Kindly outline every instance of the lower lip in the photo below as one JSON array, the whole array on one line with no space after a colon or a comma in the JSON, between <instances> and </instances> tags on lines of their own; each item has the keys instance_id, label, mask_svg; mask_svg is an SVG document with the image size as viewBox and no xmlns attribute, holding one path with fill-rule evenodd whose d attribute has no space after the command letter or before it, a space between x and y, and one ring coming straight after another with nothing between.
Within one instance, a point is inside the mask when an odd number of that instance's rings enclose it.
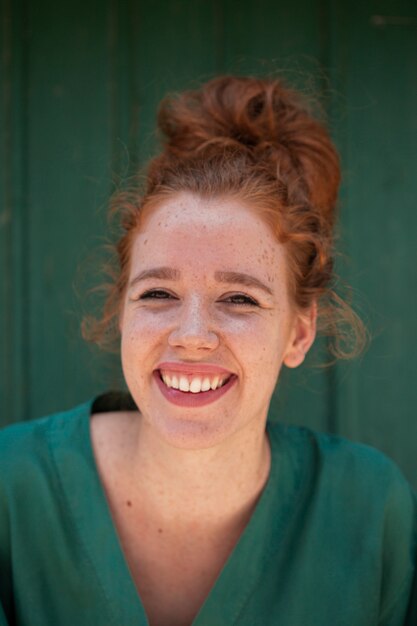
<instances>
[{"instance_id":1,"label":"lower lip","mask_svg":"<svg viewBox=\"0 0 417 626\"><path fill-rule=\"evenodd\" d=\"M163 396L170 402L178 406L187 407L201 407L213 403L227 393L234 385L237 380L236 376L232 375L228 382L221 387L215 390L211 390L204 392L195 393L189 392L184 392L166 386L160 377L159 372L155 371L154 373L154 377L159 388Z\"/></svg>"}]
</instances>

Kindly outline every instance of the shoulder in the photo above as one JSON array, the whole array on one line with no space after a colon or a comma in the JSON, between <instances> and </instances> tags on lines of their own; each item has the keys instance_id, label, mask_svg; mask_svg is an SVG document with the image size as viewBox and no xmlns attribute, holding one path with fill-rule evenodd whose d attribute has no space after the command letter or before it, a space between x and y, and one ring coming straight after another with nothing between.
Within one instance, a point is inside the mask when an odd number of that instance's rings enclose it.
<instances>
[{"instance_id":1,"label":"shoulder","mask_svg":"<svg viewBox=\"0 0 417 626\"><path fill-rule=\"evenodd\" d=\"M16 481L28 485L38 472L46 468L50 461L50 450L56 438L73 429L82 416L88 415L91 400L71 409L40 418L7 426L0 430L0 489L5 488L9 485L17 486Z\"/></svg>"},{"instance_id":2,"label":"shoulder","mask_svg":"<svg viewBox=\"0 0 417 626\"><path fill-rule=\"evenodd\" d=\"M16 449L15 446L31 446L35 442L44 440L48 432L61 427L69 422L89 413L93 400L88 401L66 410L58 412L45 416L30 420L18 422L0 428L0 449L2 453L0 458L3 459L3 455Z\"/></svg>"},{"instance_id":3,"label":"shoulder","mask_svg":"<svg viewBox=\"0 0 417 626\"><path fill-rule=\"evenodd\" d=\"M276 441L293 455L302 457L307 464L314 467L322 479L327 478L331 483L343 481L351 482L359 479L364 486L374 487L376 478L380 488L386 488L394 482L409 486L397 464L384 453L369 445L352 441L340 436L317 431L304 427L291 426L274 423L269 427Z\"/></svg>"},{"instance_id":4,"label":"shoulder","mask_svg":"<svg viewBox=\"0 0 417 626\"><path fill-rule=\"evenodd\" d=\"M343 437L314 431L307 428L272 424L271 431L276 443L274 448L284 450L286 456L290 458L293 467L300 467L300 473L304 478L304 492L308 498L319 500L323 506L342 511L346 519L363 521L363 511L367 511L368 519L383 522L392 529L399 522L404 531L411 533L417 522L417 496L396 463L385 454L369 445L353 442Z\"/></svg>"},{"instance_id":5,"label":"shoulder","mask_svg":"<svg viewBox=\"0 0 417 626\"><path fill-rule=\"evenodd\" d=\"M295 468L302 467L298 503L300 518L299 523L314 545L317 538L326 537L326 543L321 542L321 558L325 559L326 551L330 552L329 563L338 554L343 562L349 562L363 573L369 571L377 579L381 597L381 615L388 616L401 605L401 612L408 601L417 560L417 496L396 463L383 453L366 444L352 442L343 437L316 432L306 428L273 424L272 429L276 454L282 453L284 458L290 458L291 466Z\"/></svg>"},{"instance_id":6,"label":"shoulder","mask_svg":"<svg viewBox=\"0 0 417 626\"><path fill-rule=\"evenodd\" d=\"M51 449L57 439L68 437L81 416L86 414L91 403L85 403L73 409L30 421L17 423L0 429L0 572L8 561L11 541L11 528L25 527L27 515L31 515L31 523L35 525L37 516L42 514L43 505L48 506L50 516L52 516L51 495L60 491L53 465L53 457ZM41 528L45 521L39 521Z\"/></svg>"}]
</instances>

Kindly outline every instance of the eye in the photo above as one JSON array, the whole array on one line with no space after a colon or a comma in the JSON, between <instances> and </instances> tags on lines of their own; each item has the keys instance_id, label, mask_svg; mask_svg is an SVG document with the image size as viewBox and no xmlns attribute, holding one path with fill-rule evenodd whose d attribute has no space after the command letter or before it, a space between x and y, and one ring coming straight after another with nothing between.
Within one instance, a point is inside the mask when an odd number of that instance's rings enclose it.
<instances>
[{"instance_id":1,"label":"eye","mask_svg":"<svg viewBox=\"0 0 417 626\"><path fill-rule=\"evenodd\" d=\"M259 306L259 303L254 299L244 294L236 294L230 296L223 301L227 302L231 302L229 303L235 305L248 306Z\"/></svg>"},{"instance_id":2,"label":"eye","mask_svg":"<svg viewBox=\"0 0 417 626\"><path fill-rule=\"evenodd\" d=\"M168 292L163 290L153 289L154 290L149 290L144 292L138 299L139 300L146 300L144 299L153 300L164 300L173 298L176 299Z\"/></svg>"}]
</instances>

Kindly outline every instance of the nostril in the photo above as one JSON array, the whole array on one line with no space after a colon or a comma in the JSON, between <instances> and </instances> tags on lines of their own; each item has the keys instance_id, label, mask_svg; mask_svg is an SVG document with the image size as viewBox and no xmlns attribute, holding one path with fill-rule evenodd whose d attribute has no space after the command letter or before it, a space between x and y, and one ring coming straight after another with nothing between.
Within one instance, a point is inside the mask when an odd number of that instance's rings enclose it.
<instances>
[{"instance_id":1,"label":"nostril","mask_svg":"<svg viewBox=\"0 0 417 626\"><path fill-rule=\"evenodd\" d=\"M178 328L170 334L169 341L170 345L197 348L212 348L217 346L219 342L219 337L213 330L187 330Z\"/></svg>"}]
</instances>

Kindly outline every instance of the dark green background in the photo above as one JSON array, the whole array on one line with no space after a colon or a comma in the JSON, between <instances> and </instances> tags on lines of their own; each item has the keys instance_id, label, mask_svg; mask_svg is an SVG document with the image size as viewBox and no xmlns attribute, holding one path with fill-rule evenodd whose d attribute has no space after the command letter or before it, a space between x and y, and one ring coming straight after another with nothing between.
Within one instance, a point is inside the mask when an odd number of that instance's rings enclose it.
<instances>
[{"instance_id":1,"label":"dark green background","mask_svg":"<svg viewBox=\"0 0 417 626\"><path fill-rule=\"evenodd\" d=\"M106 235L105 208L109 195L136 164L143 164L155 144L154 122L157 103L164 94L226 72L266 74L281 71L295 85L318 91L328 111L330 124L343 159L344 185L340 200L339 247L349 260L339 264L341 275L353 286L356 302L374 337L369 351L352 365L340 364L329 370L302 369L284 373L273 404L280 419L338 433L371 444L385 451L397 461L413 484L417 486L417 388L415 354L417 347L417 162L417 6L414 0L348 1L289 0L225 1L201 0L128 2L104 0L61 2L3 0L1 42L0 174L1 188L0 227L0 325L1 359L0 366L1 424L32 418L71 406L117 383L117 363L82 343L78 323L87 303L75 294L74 283L78 275L87 286L93 279L84 279L86 259Z\"/></svg>"}]
</instances>

